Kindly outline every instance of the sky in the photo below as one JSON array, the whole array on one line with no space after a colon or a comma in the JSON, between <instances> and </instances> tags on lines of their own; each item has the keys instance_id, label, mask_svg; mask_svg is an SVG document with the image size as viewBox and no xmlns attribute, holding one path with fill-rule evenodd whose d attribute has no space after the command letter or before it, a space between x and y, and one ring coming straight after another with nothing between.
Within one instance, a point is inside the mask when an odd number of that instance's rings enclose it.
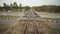
<instances>
[{"instance_id":1,"label":"sky","mask_svg":"<svg viewBox=\"0 0 60 34\"><path fill-rule=\"evenodd\" d=\"M22 4L22 6L36 6L47 5L60 5L60 0L0 0L0 5L3 6L3 3L9 4L15 2L17 2L18 6L21 2Z\"/></svg>"}]
</instances>

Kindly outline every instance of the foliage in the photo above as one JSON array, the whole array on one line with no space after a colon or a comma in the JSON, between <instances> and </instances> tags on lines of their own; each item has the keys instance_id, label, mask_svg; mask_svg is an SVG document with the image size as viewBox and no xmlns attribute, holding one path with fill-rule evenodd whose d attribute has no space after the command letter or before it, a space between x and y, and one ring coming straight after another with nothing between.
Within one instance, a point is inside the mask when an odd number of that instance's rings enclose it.
<instances>
[{"instance_id":1,"label":"foliage","mask_svg":"<svg viewBox=\"0 0 60 34\"><path fill-rule=\"evenodd\" d=\"M34 7L35 10L41 12L48 12L59 13L60 11L60 6L52 5L42 5L44 6L40 6Z\"/></svg>"},{"instance_id":2,"label":"foliage","mask_svg":"<svg viewBox=\"0 0 60 34\"><path fill-rule=\"evenodd\" d=\"M18 5L15 1L14 3L12 3L9 5L8 5L5 3L3 3L3 7L0 6L0 11L5 11L3 12L7 11L6 12L10 11L17 12L22 12L24 8L25 11L29 9L31 7L28 6L22 7L22 3L20 3L19 7Z\"/></svg>"}]
</instances>

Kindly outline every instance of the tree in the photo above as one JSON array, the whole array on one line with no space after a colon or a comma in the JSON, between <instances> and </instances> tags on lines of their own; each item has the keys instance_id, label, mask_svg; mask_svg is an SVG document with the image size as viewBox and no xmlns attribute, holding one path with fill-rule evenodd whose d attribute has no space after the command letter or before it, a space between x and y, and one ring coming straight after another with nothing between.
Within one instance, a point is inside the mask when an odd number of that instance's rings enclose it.
<instances>
[{"instance_id":1,"label":"tree","mask_svg":"<svg viewBox=\"0 0 60 34\"><path fill-rule=\"evenodd\" d=\"M18 5L15 1L13 4L11 4L12 9L10 10L14 11L18 11Z\"/></svg>"},{"instance_id":2,"label":"tree","mask_svg":"<svg viewBox=\"0 0 60 34\"><path fill-rule=\"evenodd\" d=\"M13 7L18 7L18 5L15 1L13 4Z\"/></svg>"},{"instance_id":3,"label":"tree","mask_svg":"<svg viewBox=\"0 0 60 34\"><path fill-rule=\"evenodd\" d=\"M19 6L20 10L21 12L22 10L22 6L21 8L22 4L21 2Z\"/></svg>"},{"instance_id":4,"label":"tree","mask_svg":"<svg viewBox=\"0 0 60 34\"><path fill-rule=\"evenodd\" d=\"M13 7L13 4L11 2L10 7Z\"/></svg>"},{"instance_id":5,"label":"tree","mask_svg":"<svg viewBox=\"0 0 60 34\"><path fill-rule=\"evenodd\" d=\"M60 13L60 6L57 6L55 9L55 13Z\"/></svg>"},{"instance_id":6,"label":"tree","mask_svg":"<svg viewBox=\"0 0 60 34\"><path fill-rule=\"evenodd\" d=\"M30 8L31 7L27 6L25 7L25 11L29 10Z\"/></svg>"},{"instance_id":7,"label":"tree","mask_svg":"<svg viewBox=\"0 0 60 34\"><path fill-rule=\"evenodd\" d=\"M6 7L8 5L5 3L3 3L3 7Z\"/></svg>"},{"instance_id":8,"label":"tree","mask_svg":"<svg viewBox=\"0 0 60 34\"><path fill-rule=\"evenodd\" d=\"M20 3L19 7L23 6L22 5L22 3Z\"/></svg>"},{"instance_id":9,"label":"tree","mask_svg":"<svg viewBox=\"0 0 60 34\"><path fill-rule=\"evenodd\" d=\"M10 9L9 5L8 5L5 3L3 3L3 5L4 11L8 11Z\"/></svg>"},{"instance_id":10,"label":"tree","mask_svg":"<svg viewBox=\"0 0 60 34\"><path fill-rule=\"evenodd\" d=\"M0 5L0 11L4 10L3 9Z\"/></svg>"}]
</instances>

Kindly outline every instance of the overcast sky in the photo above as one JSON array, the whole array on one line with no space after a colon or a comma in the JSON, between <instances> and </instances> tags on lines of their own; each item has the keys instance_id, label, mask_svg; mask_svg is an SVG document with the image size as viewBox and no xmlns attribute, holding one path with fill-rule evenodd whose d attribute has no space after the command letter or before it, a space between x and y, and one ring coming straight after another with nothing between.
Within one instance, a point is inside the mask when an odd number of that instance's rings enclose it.
<instances>
[{"instance_id":1,"label":"overcast sky","mask_svg":"<svg viewBox=\"0 0 60 34\"><path fill-rule=\"evenodd\" d=\"M3 5L3 3L9 4L15 2L19 3L18 4L22 3L23 6L35 6L46 5L60 5L60 0L0 0L0 5Z\"/></svg>"}]
</instances>

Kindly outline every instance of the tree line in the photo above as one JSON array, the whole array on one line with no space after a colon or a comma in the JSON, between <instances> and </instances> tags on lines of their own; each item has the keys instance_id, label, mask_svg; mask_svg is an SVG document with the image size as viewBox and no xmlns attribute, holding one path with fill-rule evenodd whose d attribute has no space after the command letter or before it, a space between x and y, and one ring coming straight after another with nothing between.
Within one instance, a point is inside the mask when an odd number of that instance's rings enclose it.
<instances>
[{"instance_id":1,"label":"tree line","mask_svg":"<svg viewBox=\"0 0 60 34\"><path fill-rule=\"evenodd\" d=\"M14 2L9 5L5 3L3 3L3 6L0 6L0 13L2 11L6 12L4 11L8 12L6 11L15 11L13 12L17 11L15 12L20 12L24 10L26 11L31 8L29 6L25 6L23 7L21 3L18 7L18 4L15 2Z\"/></svg>"},{"instance_id":2,"label":"tree line","mask_svg":"<svg viewBox=\"0 0 60 34\"><path fill-rule=\"evenodd\" d=\"M22 12L23 10L26 11L30 9L32 7L26 6L22 6L22 4L21 2L18 7L18 4L15 2L11 3L9 4L11 5L9 5L5 3L3 3L3 6L0 6L0 12L3 11L3 12L7 11L5 12L9 11L18 12ZM43 5L41 6L33 6L32 8L39 12L51 12L56 13L60 13L60 6L54 5Z\"/></svg>"},{"instance_id":3,"label":"tree line","mask_svg":"<svg viewBox=\"0 0 60 34\"><path fill-rule=\"evenodd\" d=\"M54 5L43 5L41 6L37 6L33 7L36 11L41 12L47 12L56 13L60 13L60 6Z\"/></svg>"}]
</instances>

